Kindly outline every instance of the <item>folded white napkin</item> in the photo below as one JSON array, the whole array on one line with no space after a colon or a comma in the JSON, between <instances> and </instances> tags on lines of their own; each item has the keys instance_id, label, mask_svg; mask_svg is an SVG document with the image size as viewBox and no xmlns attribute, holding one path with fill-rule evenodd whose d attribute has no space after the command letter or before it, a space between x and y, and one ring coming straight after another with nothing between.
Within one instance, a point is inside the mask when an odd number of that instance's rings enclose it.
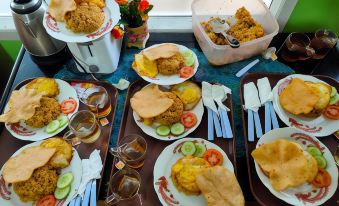
<instances>
[{"instance_id":1,"label":"folded white napkin","mask_svg":"<svg viewBox=\"0 0 339 206\"><path fill-rule=\"evenodd\" d=\"M212 94L212 85L210 83L203 81L202 84L202 94L203 104L207 107L209 108L217 114L218 114L218 111L216 106L214 102L214 100Z\"/></svg>"},{"instance_id":2,"label":"folded white napkin","mask_svg":"<svg viewBox=\"0 0 339 206\"><path fill-rule=\"evenodd\" d=\"M255 112L257 112L259 108L261 105L258 94L258 91L254 83L252 82L249 83L244 85L244 97L245 103L244 107L246 110L249 109Z\"/></svg>"},{"instance_id":3,"label":"folded white napkin","mask_svg":"<svg viewBox=\"0 0 339 206\"><path fill-rule=\"evenodd\" d=\"M117 84L113 84L113 87L114 85L117 89L121 90L124 90L128 88L130 84L130 82L128 80L121 78Z\"/></svg>"},{"instance_id":4,"label":"folded white napkin","mask_svg":"<svg viewBox=\"0 0 339 206\"><path fill-rule=\"evenodd\" d=\"M259 79L257 82L258 89L261 102L262 105L266 104L265 103L273 100L273 95L271 89L271 87L269 81L267 77L266 77Z\"/></svg>"},{"instance_id":5,"label":"folded white napkin","mask_svg":"<svg viewBox=\"0 0 339 206\"><path fill-rule=\"evenodd\" d=\"M100 155L100 151L98 150L94 150L91 154L89 158L90 159L83 159L82 162L82 170L83 172L81 182L77 193L83 197L86 187L87 183L93 179L98 179L102 176L100 174L102 170L103 166L102 161Z\"/></svg>"}]
</instances>

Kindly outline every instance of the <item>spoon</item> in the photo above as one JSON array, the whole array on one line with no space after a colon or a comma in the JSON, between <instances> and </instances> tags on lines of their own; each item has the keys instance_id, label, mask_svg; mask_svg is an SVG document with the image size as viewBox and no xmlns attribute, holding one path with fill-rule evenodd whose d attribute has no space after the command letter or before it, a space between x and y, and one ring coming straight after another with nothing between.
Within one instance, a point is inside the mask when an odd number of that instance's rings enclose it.
<instances>
[{"instance_id":1,"label":"spoon","mask_svg":"<svg viewBox=\"0 0 339 206\"><path fill-rule=\"evenodd\" d=\"M226 23L222 23L218 20L217 19L213 19L210 23L211 26L214 33L221 33L225 38L229 45L233 48L238 48L240 45L239 41L237 39L232 36L227 34L226 31L229 30L230 27Z\"/></svg>"}]
</instances>

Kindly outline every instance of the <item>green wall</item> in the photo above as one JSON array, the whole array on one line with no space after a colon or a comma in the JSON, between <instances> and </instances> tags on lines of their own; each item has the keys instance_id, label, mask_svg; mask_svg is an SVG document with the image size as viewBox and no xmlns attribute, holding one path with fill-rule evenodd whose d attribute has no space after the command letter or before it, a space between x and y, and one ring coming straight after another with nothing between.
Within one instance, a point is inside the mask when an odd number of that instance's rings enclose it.
<instances>
[{"instance_id":1,"label":"green wall","mask_svg":"<svg viewBox=\"0 0 339 206\"><path fill-rule=\"evenodd\" d=\"M0 57L2 60L2 56L5 55L9 57L12 61L16 61L15 60L19 51L21 47L21 42L16 40L1 40L0 42L0 46L6 53L7 54L2 54L2 51L0 54L1 55Z\"/></svg>"},{"instance_id":2,"label":"green wall","mask_svg":"<svg viewBox=\"0 0 339 206\"><path fill-rule=\"evenodd\" d=\"M295 31L300 32L315 32L317 29L326 28L336 32L339 35L339 0L298 0L298 1L284 29L284 32L291 32Z\"/></svg>"}]
</instances>

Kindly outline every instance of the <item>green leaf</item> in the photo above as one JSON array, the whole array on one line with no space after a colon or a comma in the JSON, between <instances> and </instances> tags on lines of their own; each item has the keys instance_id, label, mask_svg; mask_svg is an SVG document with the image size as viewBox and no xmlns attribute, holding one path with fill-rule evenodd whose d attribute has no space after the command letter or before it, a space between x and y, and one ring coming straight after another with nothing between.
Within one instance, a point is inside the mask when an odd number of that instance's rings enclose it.
<instances>
[{"instance_id":1,"label":"green leaf","mask_svg":"<svg viewBox=\"0 0 339 206\"><path fill-rule=\"evenodd\" d=\"M149 5L149 8L144 11L144 14L148 14L148 12L152 10L153 6L154 5Z\"/></svg>"},{"instance_id":2,"label":"green leaf","mask_svg":"<svg viewBox=\"0 0 339 206\"><path fill-rule=\"evenodd\" d=\"M120 19L117 24L119 25L123 24L121 25L127 25L128 23L126 19Z\"/></svg>"},{"instance_id":3,"label":"green leaf","mask_svg":"<svg viewBox=\"0 0 339 206\"><path fill-rule=\"evenodd\" d=\"M122 6L121 5L120 10L121 15L129 15L129 11L127 6Z\"/></svg>"}]
</instances>

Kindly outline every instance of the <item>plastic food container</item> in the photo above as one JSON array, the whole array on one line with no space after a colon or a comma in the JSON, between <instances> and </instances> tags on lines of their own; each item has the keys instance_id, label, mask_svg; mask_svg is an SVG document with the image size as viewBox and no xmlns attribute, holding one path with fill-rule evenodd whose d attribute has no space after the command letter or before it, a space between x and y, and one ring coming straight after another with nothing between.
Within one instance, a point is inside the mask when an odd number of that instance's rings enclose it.
<instances>
[{"instance_id":1,"label":"plastic food container","mask_svg":"<svg viewBox=\"0 0 339 206\"><path fill-rule=\"evenodd\" d=\"M202 50L210 63L214 65L223 65L242 60L262 53L269 45L273 37L278 33L279 27L277 22L265 4L260 0L194 0L192 4L192 25L194 34ZM234 16L237 10L243 5L250 13L254 19L263 26L265 32L265 36L248 42L242 43L239 48L232 48L228 45L218 45L212 42L212 41L207 35L200 23L203 21L207 21L212 17L219 17L223 19Z\"/></svg>"}]
</instances>

